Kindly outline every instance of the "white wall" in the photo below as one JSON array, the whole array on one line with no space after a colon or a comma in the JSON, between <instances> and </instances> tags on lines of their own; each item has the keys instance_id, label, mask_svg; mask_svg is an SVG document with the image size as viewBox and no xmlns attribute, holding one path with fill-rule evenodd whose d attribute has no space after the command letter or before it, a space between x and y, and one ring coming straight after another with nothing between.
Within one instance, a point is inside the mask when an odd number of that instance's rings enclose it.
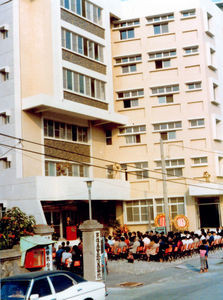
<instances>
[{"instance_id":1,"label":"white wall","mask_svg":"<svg viewBox=\"0 0 223 300\"><path fill-rule=\"evenodd\" d=\"M3 179L0 183L0 202L7 204L7 208L10 208L14 206L18 206L26 213L30 215L35 215L37 223L44 223L45 219L41 205L41 201L77 200L88 200L88 189L85 181L87 178L57 177L28 177L30 178L19 179L9 182ZM94 179L92 186L92 200L126 200L130 199L130 193L129 182L119 180L99 179Z\"/></svg>"}]
</instances>

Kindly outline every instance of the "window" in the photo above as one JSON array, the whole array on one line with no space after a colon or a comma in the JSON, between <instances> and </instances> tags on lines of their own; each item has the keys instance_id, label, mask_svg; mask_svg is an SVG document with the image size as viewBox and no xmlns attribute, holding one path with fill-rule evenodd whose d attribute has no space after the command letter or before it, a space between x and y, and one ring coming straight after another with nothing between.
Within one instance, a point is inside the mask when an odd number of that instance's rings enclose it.
<instances>
[{"instance_id":1,"label":"window","mask_svg":"<svg viewBox=\"0 0 223 300\"><path fill-rule=\"evenodd\" d=\"M218 102L218 85L215 83L213 83L213 101Z\"/></svg>"},{"instance_id":2,"label":"window","mask_svg":"<svg viewBox=\"0 0 223 300\"><path fill-rule=\"evenodd\" d=\"M169 94L171 95L158 96L158 103L160 104L164 104L173 103L173 95Z\"/></svg>"},{"instance_id":3,"label":"window","mask_svg":"<svg viewBox=\"0 0 223 300\"><path fill-rule=\"evenodd\" d=\"M123 103L124 108L133 108L139 106L138 99L130 99L128 100L124 100Z\"/></svg>"},{"instance_id":4,"label":"window","mask_svg":"<svg viewBox=\"0 0 223 300\"><path fill-rule=\"evenodd\" d=\"M183 158L179 158L181 159L166 159L165 162L167 173L167 177L174 177L172 176L181 177L183 174L183 168L185 164ZM159 168L160 169L162 165L160 160L158 161L156 161L157 168Z\"/></svg>"},{"instance_id":5,"label":"window","mask_svg":"<svg viewBox=\"0 0 223 300\"><path fill-rule=\"evenodd\" d=\"M68 140L71 141L87 143L88 141L88 129L87 127L83 127L57 122L50 120L44 119L44 136L46 137L50 137L58 139Z\"/></svg>"},{"instance_id":6,"label":"window","mask_svg":"<svg viewBox=\"0 0 223 300\"><path fill-rule=\"evenodd\" d=\"M215 135L214 139L218 141L221 141L223 138L223 134L222 127L223 129L223 124L222 120L218 117L216 117L215 120L214 137Z\"/></svg>"},{"instance_id":7,"label":"window","mask_svg":"<svg viewBox=\"0 0 223 300\"><path fill-rule=\"evenodd\" d=\"M80 74L76 72L65 69L63 69L63 75L64 89L67 89L77 93L83 94L89 97L96 98L96 99L105 100L105 82L99 80L94 78L89 77L85 75Z\"/></svg>"},{"instance_id":8,"label":"window","mask_svg":"<svg viewBox=\"0 0 223 300\"><path fill-rule=\"evenodd\" d=\"M47 162L46 160L45 165L45 176L56 176L56 166L54 162Z\"/></svg>"},{"instance_id":9,"label":"window","mask_svg":"<svg viewBox=\"0 0 223 300\"><path fill-rule=\"evenodd\" d=\"M133 65L122 66L122 72L123 74L136 72L137 68L136 70L136 64L131 64Z\"/></svg>"},{"instance_id":10,"label":"window","mask_svg":"<svg viewBox=\"0 0 223 300\"><path fill-rule=\"evenodd\" d=\"M153 199L149 199L148 200L128 201L127 201L125 205L126 213L127 223L147 223L149 222L149 218L150 216L150 221L154 222Z\"/></svg>"},{"instance_id":11,"label":"window","mask_svg":"<svg viewBox=\"0 0 223 300\"><path fill-rule=\"evenodd\" d=\"M169 31L168 27L168 23L164 24L153 25L154 31L154 35L163 34L168 33Z\"/></svg>"},{"instance_id":12,"label":"window","mask_svg":"<svg viewBox=\"0 0 223 300\"><path fill-rule=\"evenodd\" d=\"M215 68L216 61L216 57L214 56L216 56L215 52L216 52L214 49L210 48L210 61L209 68L213 70L214 71L216 71L216 66Z\"/></svg>"},{"instance_id":13,"label":"window","mask_svg":"<svg viewBox=\"0 0 223 300\"><path fill-rule=\"evenodd\" d=\"M89 166L87 165L75 164L63 162L47 161L45 161L45 176L63 176L82 177L88 177L89 175Z\"/></svg>"},{"instance_id":14,"label":"window","mask_svg":"<svg viewBox=\"0 0 223 300\"><path fill-rule=\"evenodd\" d=\"M182 197L170 197L172 198L168 198L168 204L171 218L174 219L176 215L180 215L181 214L185 215L185 209L184 198ZM164 213L164 203L163 199L155 199L156 205L156 214Z\"/></svg>"},{"instance_id":15,"label":"window","mask_svg":"<svg viewBox=\"0 0 223 300\"><path fill-rule=\"evenodd\" d=\"M138 180L143 179L147 179L149 178L148 169L148 162L136 162L135 165L136 171L134 171L134 174L136 174L136 179Z\"/></svg>"},{"instance_id":16,"label":"window","mask_svg":"<svg viewBox=\"0 0 223 300\"><path fill-rule=\"evenodd\" d=\"M4 39L8 38L8 32L9 26L7 25L0 25L0 35L1 39Z\"/></svg>"},{"instance_id":17,"label":"window","mask_svg":"<svg viewBox=\"0 0 223 300\"><path fill-rule=\"evenodd\" d=\"M181 168L168 168L167 171L167 177L182 177L183 173L183 169Z\"/></svg>"},{"instance_id":18,"label":"window","mask_svg":"<svg viewBox=\"0 0 223 300\"><path fill-rule=\"evenodd\" d=\"M152 60L163 58L167 58L169 57L176 56L176 49L167 51L159 52L155 52L149 53L149 59Z\"/></svg>"},{"instance_id":19,"label":"window","mask_svg":"<svg viewBox=\"0 0 223 300\"><path fill-rule=\"evenodd\" d=\"M196 15L196 10L195 9L191 9L193 10L183 11L181 13L182 18L186 18L191 17Z\"/></svg>"},{"instance_id":20,"label":"window","mask_svg":"<svg viewBox=\"0 0 223 300\"><path fill-rule=\"evenodd\" d=\"M62 29L61 33L62 35L62 46L65 48L93 59L97 61L103 62L104 60L104 54L103 56L104 47L101 45L74 33L66 29Z\"/></svg>"},{"instance_id":21,"label":"window","mask_svg":"<svg viewBox=\"0 0 223 300\"><path fill-rule=\"evenodd\" d=\"M191 82L193 83L189 83L187 84L188 90L194 90L201 89L201 82Z\"/></svg>"},{"instance_id":22,"label":"window","mask_svg":"<svg viewBox=\"0 0 223 300\"><path fill-rule=\"evenodd\" d=\"M179 90L179 86L177 83L176 85L164 86L151 88L152 93L153 95L160 94L166 94L176 92L180 91Z\"/></svg>"},{"instance_id":23,"label":"window","mask_svg":"<svg viewBox=\"0 0 223 300\"><path fill-rule=\"evenodd\" d=\"M120 31L120 39L122 40L131 39L135 37L134 30L135 29L127 29L129 30L124 30Z\"/></svg>"},{"instance_id":24,"label":"window","mask_svg":"<svg viewBox=\"0 0 223 300\"><path fill-rule=\"evenodd\" d=\"M112 130L106 130L106 145L112 145Z\"/></svg>"},{"instance_id":25,"label":"window","mask_svg":"<svg viewBox=\"0 0 223 300\"><path fill-rule=\"evenodd\" d=\"M14 299L18 300L19 299L23 299L27 298L27 292L29 289L30 284L30 280L25 280L17 279L19 280L15 280L9 281L1 282L1 299ZM18 297L14 297L13 295L15 291L16 291L19 290L20 292L20 298ZM2 210L5 210L5 207L4 209L2 204L1 206L1 213L2 215Z\"/></svg>"},{"instance_id":26,"label":"window","mask_svg":"<svg viewBox=\"0 0 223 300\"><path fill-rule=\"evenodd\" d=\"M146 125L140 125L136 126L128 127L121 128L119 129L119 133L122 134L126 134L139 133L137 132L141 133L146 131Z\"/></svg>"},{"instance_id":27,"label":"window","mask_svg":"<svg viewBox=\"0 0 223 300\"><path fill-rule=\"evenodd\" d=\"M140 89L138 90L125 91L116 93L118 94L118 99L126 99L137 97L135 98L139 97L144 96L144 90L142 89Z\"/></svg>"},{"instance_id":28,"label":"window","mask_svg":"<svg viewBox=\"0 0 223 300\"><path fill-rule=\"evenodd\" d=\"M169 68L171 65L170 60L155 60L155 68L158 69Z\"/></svg>"},{"instance_id":29,"label":"window","mask_svg":"<svg viewBox=\"0 0 223 300\"><path fill-rule=\"evenodd\" d=\"M8 80L9 78L9 67L4 67L0 68L0 83Z\"/></svg>"},{"instance_id":30,"label":"window","mask_svg":"<svg viewBox=\"0 0 223 300\"><path fill-rule=\"evenodd\" d=\"M173 20L174 19L174 15L172 12L171 14L167 14L150 17L147 17L147 21L149 24L159 22L157 23L169 20Z\"/></svg>"},{"instance_id":31,"label":"window","mask_svg":"<svg viewBox=\"0 0 223 300\"><path fill-rule=\"evenodd\" d=\"M168 159L164 161L166 162L165 163L167 172L167 177L171 177L175 176L177 177L181 177L183 173L183 168L185 164L184 159ZM161 168L161 161L156 161L157 168Z\"/></svg>"},{"instance_id":32,"label":"window","mask_svg":"<svg viewBox=\"0 0 223 300\"><path fill-rule=\"evenodd\" d=\"M169 168L179 166L181 167L185 165L184 159L180 158L181 159L166 159L165 162L166 168ZM161 161L156 161L157 168L161 168L162 166Z\"/></svg>"},{"instance_id":33,"label":"window","mask_svg":"<svg viewBox=\"0 0 223 300\"><path fill-rule=\"evenodd\" d=\"M47 279L48 278L42 278L44 279L35 280L32 288L31 295L38 294L40 298L41 297L45 297L48 296L52 294L51 289L49 285L49 283Z\"/></svg>"},{"instance_id":34,"label":"window","mask_svg":"<svg viewBox=\"0 0 223 300\"><path fill-rule=\"evenodd\" d=\"M194 127L192 128L197 127L204 127L205 123L204 119L194 119L189 121L190 123L190 127Z\"/></svg>"},{"instance_id":35,"label":"window","mask_svg":"<svg viewBox=\"0 0 223 300\"><path fill-rule=\"evenodd\" d=\"M186 55L190 55L198 53L199 47L197 46L190 46L192 47L187 47L183 48L184 50L184 54Z\"/></svg>"},{"instance_id":36,"label":"window","mask_svg":"<svg viewBox=\"0 0 223 300\"><path fill-rule=\"evenodd\" d=\"M2 113L0 113L0 124L9 124L10 122L10 116L8 115L4 112Z\"/></svg>"},{"instance_id":37,"label":"window","mask_svg":"<svg viewBox=\"0 0 223 300\"><path fill-rule=\"evenodd\" d=\"M169 130L181 129L182 127L182 123L181 121L177 121L175 122L161 123L153 124L154 128L154 131L159 131L166 130L167 132L167 130L171 131Z\"/></svg>"},{"instance_id":38,"label":"window","mask_svg":"<svg viewBox=\"0 0 223 300\"><path fill-rule=\"evenodd\" d=\"M161 132L161 139L164 140L172 140L176 139L176 131L172 131L170 132Z\"/></svg>"},{"instance_id":39,"label":"window","mask_svg":"<svg viewBox=\"0 0 223 300\"><path fill-rule=\"evenodd\" d=\"M116 64L123 64L135 62L143 60L142 59L141 55L135 55L137 56L121 57L116 59Z\"/></svg>"},{"instance_id":40,"label":"window","mask_svg":"<svg viewBox=\"0 0 223 300\"><path fill-rule=\"evenodd\" d=\"M114 22L113 26L114 28L127 27L131 27L136 26L140 24L139 19L134 19L136 20L132 20L121 22Z\"/></svg>"},{"instance_id":41,"label":"window","mask_svg":"<svg viewBox=\"0 0 223 300\"><path fill-rule=\"evenodd\" d=\"M209 13L207 13L207 29L206 33L211 37L215 37L214 36L212 33L212 23L213 19L211 14Z\"/></svg>"},{"instance_id":42,"label":"window","mask_svg":"<svg viewBox=\"0 0 223 300\"><path fill-rule=\"evenodd\" d=\"M206 157L196 157L192 159L193 161L193 165L207 165L208 161L208 158Z\"/></svg>"},{"instance_id":43,"label":"window","mask_svg":"<svg viewBox=\"0 0 223 300\"><path fill-rule=\"evenodd\" d=\"M1 169L7 169L11 168L11 161L6 157L1 157L0 160L1 165Z\"/></svg>"},{"instance_id":44,"label":"window","mask_svg":"<svg viewBox=\"0 0 223 300\"><path fill-rule=\"evenodd\" d=\"M99 25L102 25L102 9L98 6L86 0L61 0L61 6L85 18L86 18L92 22Z\"/></svg>"},{"instance_id":45,"label":"window","mask_svg":"<svg viewBox=\"0 0 223 300\"><path fill-rule=\"evenodd\" d=\"M135 134L137 135L129 135L125 137L126 141L126 144L132 144L141 143L141 139L140 134Z\"/></svg>"},{"instance_id":46,"label":"window","mask_svg":"<svg viewBox=\"0 0 223 300\"><path fill-rule=\"evenodd\" d=\"M55 276L50 276L50 279L52 283L56 293L62 292L63 291L73 286L74 284L72 279L67 276L63 275L59 275Z\"/></svg>"},{"instance_id":47,"label":"window","mask_svg":"<svg viewBox=\"0 0 223 300\"><path fill-rule=\"evenodd\" d=\"M172 198L168 198L169 207L171 219L173 219L178 215L182 214L185 215L185 211L184 198L182 197L170 197Z\"/></svg>"}]
</instances>

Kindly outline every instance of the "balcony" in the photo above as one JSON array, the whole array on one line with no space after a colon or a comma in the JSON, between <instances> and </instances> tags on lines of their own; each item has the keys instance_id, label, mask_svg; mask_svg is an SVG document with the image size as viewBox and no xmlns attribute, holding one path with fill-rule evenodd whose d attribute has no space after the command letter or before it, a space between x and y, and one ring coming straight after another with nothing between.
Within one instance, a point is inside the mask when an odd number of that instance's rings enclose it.
<instances>
[{"instance_id":1,"label":"balcony","mask_svg":"<svg viewBox=\"0 0 223 300\"><path fill-rule=\"evenodd\" d=\"M59 114L67 116L82 118L94 121L98 123L113 123L123 125L127 123L127 119L126 117L116 113L110 109L106 110L76 102L71 101L64 99L61 100L45 94L36 95L26 98L22 99L22 109L25 111L31 111L35 113L50 112Z\"/></svg>"}]
</instances>

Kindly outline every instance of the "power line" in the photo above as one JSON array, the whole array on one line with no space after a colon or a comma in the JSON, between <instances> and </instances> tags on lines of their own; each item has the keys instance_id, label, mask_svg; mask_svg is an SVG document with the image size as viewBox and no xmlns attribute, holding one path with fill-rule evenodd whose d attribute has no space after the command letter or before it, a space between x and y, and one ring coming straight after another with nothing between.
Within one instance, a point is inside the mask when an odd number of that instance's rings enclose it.
<instances>
[{"instance_id":1,"label":"power line","mask_svg":"<svg viewBox=\"0 0 223 300\"><path fill-rule=\"evenodd\" d=\"M2 6L8 3L12 2L12 0L9 0L5 2L0 4L0 6Z\"/></svg>"},{"instance_id":2,"label":"power line","mask_svg":"<svg viewBox=\"0 0 223 300\"><path fill-rule=\"evenodd\" d=\"M0 146L3 146L18 150L27 152L39 155L46 156L53 158L61 159L61 157L58 157L54 155L46 155L43 153L35 151L22 148L18 148L15 146L7 145L0 143ZM93 166L97 168L106 169L107 171L107 168L105 167L92 164L88 163L81 162L69 159L66 159L66 161L74 162L84 164L89 166L89 165ZM191 186L199 187L200 188L201 186L193 184L189 184L181 182L178 182L173 180L167 179L168 182L179 184L186 186L190 185ZM152 179L162 181L162 179L156 177L148 176L144 179ZM203 188L209 189L212 190L216 190L216 188L204 186ZM119 172L126 173L123 171L119 170ZM218 190L222 190L223 192L223 189L218 188ZM134 172L131 172L131 174L134 174ZM136 173L135 173L136 175L138 174ZM204 183L203 180L202 182ZM181 179L183 179L182 177Z\"/></svg>"},{"instance_id":3,"label":"power line","mask_svg":"<svg viewBox=\"0 0 223 300\"><path fill-rule=\"evenodd\" d=\"M13 150L14 149L10 149L4 153L0 156L0 158L2 158L8 154L9 152Z\"/></svg>"},{"instance_id":4,"label":"power line","mask_svg":"<svg viewBox=\"0 0 223 300\"><path fill-rule=\"evenodd\" d=\"M19 140L20 142L22 141L33 144L43 147L45 147L56 150L62 151L66 153L73 154L80 156L84 156L85 157L102 161L107 163L118 164L119 166L119 162L109 160L92 156L85 154L58 148L59 147L49 146L51 145L46 145L32 141L8 135L1 133L0 134L1 135L10 138ZM131 164L126 163L125 165L129 166L141 171L147 171L161 175L164 173L157 171L153 170L146 168L148 169L138 167ZM205 182L202 180L189 177L180 177L180 179L190 180L203 183ZM167 171L166 175L169 176L179 178L176 176L171 174ZM135 171L128 171L127 173L130 174L136 175L138 174L133 172ZM223 185L223 184L214 182L213 181L209 181L209 183ZM126 173L125 171L126 170L115 170L118 172ZM92 164L87 163L83 163L81 162L83 164L95 166L97 166ZM67 160L60 157L57 157L57 159L63 160ZM102 168L107 170L107 167L104 167ZM170 179L168 181L172 182L174 181ZM81 161L74 161L72 162L76 162L81 163L79 162ZM45 155L48 156L50 155Z\"/></svg>"},{"instance_id":5,"label":"power line","mask_svg":"<svg viewBox=\"0 0 223 300\"><path fill-rule=\"evenodd\" d=\"M189 147L177 145L171 144L173 145L168 145L168 147L179 147L185 149L183 148L188 149L190 149L191 150L204 152L216 154L221 154L222 156L223 152L222 150L222 152L218 151L205 150L203 149Z\"/></svg>"},{"instance_id":6,"label":"power line","mask_svg":"<svg viewBox=\"0 0 223 300\"><path fill-rule=\"evenodd\" d=\"M125 189L127 188L122 185L117 184L117 181L115 184L111 182L108 183L111 185L113 185L115 187L119 186L120 188ZM32 157L33 156L28 155L25 153L23 153L23 155L31 159L38 160L36 161L41 161L41 159ZM131 190L137 191L141 192L145 190L143 188L143 190L138 188L132 187L131 186ZM145 177L145 179L149 179L162 181L161 180L161 179L153 177L147 177L149 176ZM105 183L107 183L109 182L102 180L104 179L99 179ZM121 170L118 172L123 173L126 171L121 171ZM134 172L128 172L130 173L134 175ZM73 196L71 195L66 195L67 197L69 196ZM168 181L172 182L171 180ZM62 162L64 161L62 160L61 160ZM185 185L187 185L186 183Z\"/></svg>"},{"instance_id":7,"label":"power line","mask_svg":"<svg viewBox=\"0 0 223 300\"><path fill-rule=\"evenodd\" d=\"M10 149L4 153L0 156L0 158L2 158L8 154L9 152L13 150L14 149ZM16 146L21 143L19 142L16 144Z\"/></svg>"}]
</instances>

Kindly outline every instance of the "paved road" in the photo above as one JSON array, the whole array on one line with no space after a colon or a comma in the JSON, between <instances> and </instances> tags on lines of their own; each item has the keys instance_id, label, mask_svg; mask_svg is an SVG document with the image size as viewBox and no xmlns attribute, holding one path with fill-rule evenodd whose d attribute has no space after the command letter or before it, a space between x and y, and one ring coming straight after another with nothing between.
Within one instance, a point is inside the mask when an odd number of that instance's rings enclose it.
<instances>
[{"instance_id":1,"label":"paved road","mask_svg":"<svg viewBox=\"0 0 223 300\"><path fill-rule=\"evenodd\" d=\"M135 288L128 288L112 287L108 288L109 295L105 300L123 300L127 299L142 300L154 299L159 300L200 300L223 300L223 258L213 255L209 260L209 272L200 274L199 271L199 259L198 257L185 261L178 265L174 265L164 269L144 274L137 275L131 274L123 274L122 277L116 276L118 282L127 281L131 281L144 282L143 286ZM109 286L114 286L114 278L112 284ZM108 287L109 285L109 276L108 278ZM117 282L115 286L118 286Z\"/></svg>"}]
</instances>

